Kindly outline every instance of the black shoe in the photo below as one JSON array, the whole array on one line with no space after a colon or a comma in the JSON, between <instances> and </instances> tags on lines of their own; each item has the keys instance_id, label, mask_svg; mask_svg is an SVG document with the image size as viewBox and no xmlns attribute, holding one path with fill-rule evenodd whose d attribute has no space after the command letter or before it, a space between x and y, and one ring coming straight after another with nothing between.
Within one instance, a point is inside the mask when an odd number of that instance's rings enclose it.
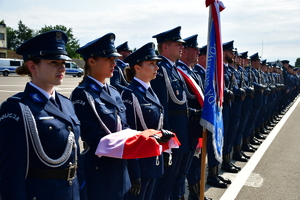
<instances>
[{"instance_id":1,"label":"black shoe","mask_svg":"<svg viewBox=\"0 0 300 200\"><path fill-rule=\"evenodd\" d=\"M270 131L264 128L261 128L261 129L260 133L265 134L269 134L270 132Z\"/></svg>"},{"instance_id":2,"label":"black shoe","mask_svg":"<svg viewBox=\"0 0 300 200\"><path fill-rule=\"evenodd\" d=\"M248 152L255 152L255 150L249 146L251 144L243 144L242 146L242 150Z\"/></svg>"},{"instance_id":3,"label":"black shoe","mask_svg":"<svg viewBox=\"0 0 300 200\"><path fill-rule=\"evenodd\" d=\"M250 144L255 145L260 145L261 143L261 142L254 139L254 137L251 137L250 140Z\"/></svg>"},{"instance_id":4,"label":"black shoe","mask_svg":"<svg viewBox=\"0 0 300 200\"><path fill-rule=\"evenodd\" d=\"M250 144L249 143L250 148L254 149L256 151L258 148L255 147Z\"/></svg>"},{"instance_id":5,"label":"black shoe","mask_svg":"<svg viewBox=\"0 0 300 200\"><path fill-rule=\"evenodd\" d=\"M259 139L263 139L267 138L260 133L261 132L257 132L256 134L255 132L255 137Z\"/></svg>"},{"instance_id":6,"label":"black shoe","mask_svg":"<svg viewBox=\"0 0 300 200\"><path fill-rule=\"evenodd\" d=\"M204 196L204 200L213 200L210 198L208 198ZM199 198L197 199L199 200Z\"/></svg>"},{"instance_id":7,"label":"black shoe","mask_svg":"<svg viewBox=\"0 0 300 200\"><path fill-rule=\"evenodd\" d=\"M210 177L208 175L207 180L207 184L220 188L227 188L227 184L223 182L216 176Z\"/></svg>"},{"instance_id":8,"label":"black shoe","mask_svg":"<svg viewBox=\"0 0 300 200\"><path fill-rule=\"evenodd\" d=\"M252 157L250 156L246 154L245 154L242 150L241 153L245 158L250 159Z\"/></svg>"},{"instance_id":9,"label":"black shoe","mask_svg":"<svg viewBox=\"0 0 300 200\"><path fill-rule=\"evenodd\" d=\"M241 151L239 154L233 154L232 158L237 161L246 162L248 161L248 159L242 155Z\"/></svg>"},{"instance_id":10,"label":"black shoe","mask_svg":"<svg viewBox=\"0 0 300 200\"><path fill-rule=\"evenodd\" d=\"M229 163L222 163L222 167L221 167L224 171L233 173L237 173L240 171L237 169L228 162Z\"/></svg>"},{"instance_id":11,"label":"black shoe","mask_svg":"<svg viewBox=\"0 0 300 200\"><path fill-rule=\"evenodd\" d=\"M226 179L219 175L217 176L219 180L227 184L231 184L232 183L230 179Z\"/></svg>"},{"instance_id":12,"label":"black shoe","mask_svg":"<svg viewBox=\"0 0 300 200\"><path fill-rule=\"evenodd\" d=\"M239 172L242 168L236 165L232 162L230 162L230 166L231 165L236 169L237 169Z\"/></svg>"}]
</instances>

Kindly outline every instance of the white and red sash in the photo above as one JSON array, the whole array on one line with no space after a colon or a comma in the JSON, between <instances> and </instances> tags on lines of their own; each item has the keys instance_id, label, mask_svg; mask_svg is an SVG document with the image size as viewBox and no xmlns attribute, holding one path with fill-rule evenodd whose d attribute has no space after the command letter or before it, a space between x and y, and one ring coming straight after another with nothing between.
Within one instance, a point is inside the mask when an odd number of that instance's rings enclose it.
<instances>
[{"instance_id":1,"label":"white and red sash","mask_svg":"<svg viewBox=\"0 0 300 200\"><path fill-rule=\"evenodd\" d=\"M181 68L177 68L178 72L179 71L183 77L185 81L189 87L193 92L202 108L203 108L204 100L204 95L201 88L200 87L195 81L192 77L183 70Z\"/></svg>"}]
</instances>

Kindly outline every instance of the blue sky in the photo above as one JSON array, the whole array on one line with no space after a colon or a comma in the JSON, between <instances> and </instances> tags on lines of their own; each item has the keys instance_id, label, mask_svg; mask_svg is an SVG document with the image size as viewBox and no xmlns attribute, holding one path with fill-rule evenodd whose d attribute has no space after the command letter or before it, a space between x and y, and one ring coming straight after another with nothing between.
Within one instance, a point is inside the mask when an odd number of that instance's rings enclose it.
<instances>
[{"instance_id":1,"label":"blue sky","mask_svg":"<svg viewBox=\"0 0 300 200\"><path fill-rule=\"evenodd\" d=\"M73 28L73 33L79 40L81 46L92 40L102 36L107 33L112 32L116 34L116 46L128 40L130 48L138 48L149 42L156 42L151 36L178 26L182 26L181 36L185 38L198 33L198 41L200 46L205 45L207 40L207 35L208 15L209 9L205 7L205 0L153 0L149 1L137 0L112 0L108 1L90 0L81 1L77 0L70 1L56 0L47 1L35 0L0 0L0 20L4 19L7 26L17 29L18 20L21 20L28 27L34 29L39 29L45 25L63 25L69 28ZM226 8L221 14L222 38L223 42L234 40L234 44L239 52L249 51L249 55L259 52L263 59L270 61L288 59L293 66L296 60L300 55L300 1L296 0L222 0Z\"/></svg>"}]
</instances>

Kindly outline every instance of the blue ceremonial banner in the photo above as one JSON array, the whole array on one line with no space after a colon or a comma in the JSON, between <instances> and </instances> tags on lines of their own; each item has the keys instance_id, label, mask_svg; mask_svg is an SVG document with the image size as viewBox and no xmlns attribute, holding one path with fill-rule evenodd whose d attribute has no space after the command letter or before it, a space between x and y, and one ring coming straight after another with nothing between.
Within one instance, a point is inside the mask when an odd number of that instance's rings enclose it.
<instances>
[{"instance_id":1,"label":"blue ceremonial banner","mask_svg":"<svg viewBox=\"0 0 300 200\"><path fill-rule=\"evenodd\" d=\"M223 66L223 53L220 28L219 17L220 10L224 10L223 4L219 1L208 1L205 3L210 3L210 15L208 36L207 53L207 63L205 85L204 104L200 124L205 128L212 134L213 146L216 160L222 163L222 153L224 132L223 131L223 124L222 109L224 77Z\"/></svg>"}]
</instances>

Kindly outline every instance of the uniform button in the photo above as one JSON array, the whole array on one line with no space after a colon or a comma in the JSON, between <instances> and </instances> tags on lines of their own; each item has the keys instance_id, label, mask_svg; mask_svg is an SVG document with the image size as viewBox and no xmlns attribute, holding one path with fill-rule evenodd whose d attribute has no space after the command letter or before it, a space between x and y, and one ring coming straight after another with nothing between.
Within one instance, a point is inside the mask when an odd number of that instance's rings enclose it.
<instances>
[{"instance_id":1,"label":"uniform button","mask_svg":"<svg viewBox=\"0 0 300 200\"><path fill-rule=\"evenodd\" d=\"M109 113L107 112L109 111L105 110L106 113Z\"/></svg>"},{"instance_id":2,"label":"uniform button","mask_svg":"<svg viewBox=\"0 0 300 200\"><path fill-rule=\"evenodd\" d=\"M98 166L96 166L95 169L98 170Z\"/></svg>"},{"instance_id":3,"label":"uniform button","mask_svg":"<svg viewBox=\"0 0 300 200\"><path fill-rule=\"evenodd\" d=\"M147 111L150 113L151 111L152 110Z\"/></svg>"},{"instance_id":4,"label":"uniform button","mask_svg":"<svg viewBox=\"0 0 300 200\"><path fill-rule=\"evenodd\" d=\"M50 132L53 128L52 127L52 126L49 126L48 130L49 129Z\"/></svg>"},{"instance_id":5,"label":"uniform button","mask_svg":"<svg viewBox=\"0 0 300 200\"><path fill-rule=\"evenodd\" d=\"M36 196L35 198L34 196L32 200L36 200Z\"/></svg>"},{"instance_id":6,"label":"uniform button","mask_svg":"<svg viewBox=\"0 0 300 200\"><path fill-rule=\"evenodd\" d=\"M120 109L123 110L123 108Z\"/></svg>"},{"instance_id":7,"label":"uniform button","mask_svg":"<svg viewBox=\"0 0 300 200\"><path fill-rule=\"evenodd\" d=\"M72 128L73 127L69 126L67 127L70 132L72 129Z\"/></svg>"},{"instance_id":8,"label":"uniform button","mask_svg":"<svg viewBox=\"0 0 300 200\"><path fill-rule=\"evenodd\" d=\"M69 185L71 186L72 185L72 181L69 181Z\"/></svg>"}]
</instances>

